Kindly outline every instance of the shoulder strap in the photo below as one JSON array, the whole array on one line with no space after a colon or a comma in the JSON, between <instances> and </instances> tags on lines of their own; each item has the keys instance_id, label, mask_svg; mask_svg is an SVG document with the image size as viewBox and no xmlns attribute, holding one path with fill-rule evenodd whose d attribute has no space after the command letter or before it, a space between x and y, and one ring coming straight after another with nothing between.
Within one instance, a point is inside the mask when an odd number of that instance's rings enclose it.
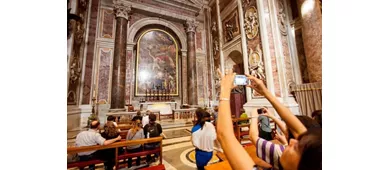
<instances>
[{"instance_id":1,"label":"shoulder strap","mask_svg":"<svg viewBox=\"0 0 390 170\"><path fill-rule=\"evenodd\" d=\"M136 135L138 131L137 132L136 131L130 139L131 141L135 135Z\"/></svg>"}]
</instances>

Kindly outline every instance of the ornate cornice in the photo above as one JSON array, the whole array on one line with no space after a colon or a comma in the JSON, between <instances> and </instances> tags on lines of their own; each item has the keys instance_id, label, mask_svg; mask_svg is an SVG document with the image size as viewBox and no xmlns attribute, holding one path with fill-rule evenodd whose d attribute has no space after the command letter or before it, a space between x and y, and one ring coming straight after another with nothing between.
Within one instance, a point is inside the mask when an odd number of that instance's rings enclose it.
<instances>
[{"instance_id":1,"label":"ornate cornice","mask_svg":"<svg viewBox=\"0 0 390 170\"><path fill-rule=\"evenodd\" d=\"M196 28L198 25L200 23L194 20L187 20L185 24L186 32L186 33L190 32L194 32L194 33L196 32Z\"/></svg>"},{"instance_id":2,"label":"ornate cornice","mask_svg":"<svg viewBox=\"0 0 390 170\"><path fill-rule=\"evenodd\" d=\"M113 3L114 1L114 8L115 16L117 17L121 17L126 19L127 20L128 20L130 15L131 9L131 7L129 6L125 6L124 3L118 0L114 0Z\"/></svg>"}]
</instances>

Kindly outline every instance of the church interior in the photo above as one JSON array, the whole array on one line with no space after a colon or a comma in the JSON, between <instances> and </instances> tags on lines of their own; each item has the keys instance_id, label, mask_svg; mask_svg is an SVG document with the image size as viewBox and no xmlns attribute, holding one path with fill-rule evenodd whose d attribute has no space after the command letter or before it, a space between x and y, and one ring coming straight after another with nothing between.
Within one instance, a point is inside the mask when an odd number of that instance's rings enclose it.
<instances>
[{"instance_id":1,"label":"church interior","mask_svg":"<svg viewBox=\"0 0 390 170\"><path fill-rule=\"evenodd\" d=\"M114 169L150 169L189 170L202 169L197 166L196 148L193 143L193 127L199 122L196 111L200 108L211 115L211 122L216 126L218 109L223 99L229 102L234 135L237 140L253 159L259 169L267 169L267 160L259 159L253 143L249 138L250 124L244 121L251 119L252 110L264 107L275 113L277 119L284 121L265 95L247 86L238 85L230 91L230 98L221 98L222 83L223 76L233 72L237 75L248 75L261 80L272 95L293 114L313 118L314 112L322 111L322 0L68 0L67 39L67 135L68 169L85 169L94 164L96 169L110 169L102 159L77 160L77 153L96 150L113 149L112 160ZM78 147L77 142L78 135L92 127L97 120L99 123L97 128L102 134L109 121L114 122L121 139L111 144ZM135 116L148 116L150 120L153 114L163 130L160 136L146 139L128 140L128 133L135 125ZM215 140L211 157L204 169L232 169L219 141ZM153 150L142 150L137 152L121 151L125 147L131 144L147 145L149 141L159 143L158 147ZM276 121L270 120L271 129L277 131ZM146 159L151 154L157 157L152 163ZM128 167L128 159L133 159L134 166ZM135 165L137 157L141 157L141 165Z\"/></svg>"}]
</instances>

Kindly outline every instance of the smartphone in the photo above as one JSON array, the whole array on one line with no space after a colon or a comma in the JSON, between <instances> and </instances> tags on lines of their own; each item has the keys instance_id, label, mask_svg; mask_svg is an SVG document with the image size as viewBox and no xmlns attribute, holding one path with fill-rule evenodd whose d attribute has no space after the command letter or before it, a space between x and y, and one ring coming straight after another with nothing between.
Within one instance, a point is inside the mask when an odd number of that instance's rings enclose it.
<instances>
[{"instance_id":1,"label":"smartphone","mask_svg":"<svg viewBox=\"0 0 390 170\"><path fill-rule=\"evenodd\" d=\"M246 76L244 75L236 75L234 81L234 85L247 85L248 84L248 80Z\"/></svg>"}]
</instances>

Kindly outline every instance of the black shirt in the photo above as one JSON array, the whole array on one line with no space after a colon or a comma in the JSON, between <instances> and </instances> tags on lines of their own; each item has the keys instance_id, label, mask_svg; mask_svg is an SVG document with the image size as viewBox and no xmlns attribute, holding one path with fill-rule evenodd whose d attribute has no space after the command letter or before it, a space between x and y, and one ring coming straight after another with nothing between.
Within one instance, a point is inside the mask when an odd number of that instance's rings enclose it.
<instances>
[{"instance_id":1,"label":"black shirt","mask_svg":"<svg viewBox=\"0 0 390 170\"><path fill-rule=\"evenodd\" d=\"M146 139L147 137L148 129L150 125L151 124L147 124L146 126L145 124L144 131L144 135ZM158 132L161 136L162 130L162 128L160 124L159 123L155 123L156 127L157 125Z\"/></svg>"}]
</instances>

